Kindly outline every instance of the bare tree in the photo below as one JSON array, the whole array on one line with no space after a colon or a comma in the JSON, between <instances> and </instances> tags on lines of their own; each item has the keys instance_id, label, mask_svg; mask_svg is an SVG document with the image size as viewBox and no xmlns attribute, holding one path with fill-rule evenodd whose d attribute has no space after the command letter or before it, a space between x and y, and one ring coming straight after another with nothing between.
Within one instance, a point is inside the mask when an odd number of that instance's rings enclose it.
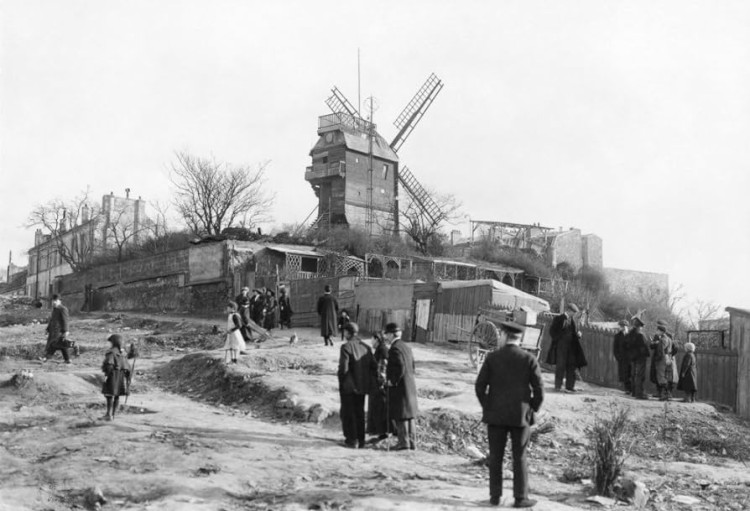
<instances>
[{"instance_id":1,"label":"bare tree","mask_svg":"<svg viewBox=\"0 0 750 511\"><path fill-rule=\"evenodd\" d=\"M251 227L258 222L268 218L268 210L273 202L273 195L266 192L263 188L265 172L269 162L260 163L254 170L247 166L235 166L231 164L210 159L193 156L186 151L176 152L176 160L171 166L171 180L175 190L174 205L188 226L194 233L211 235L220 234L224 228L238 224L244 227Z\"/></svg>"},{"instance_id":2,"label":"bare tree","mask_svg":"<svg viewBox=\"0 0 750 511\"><path fill-rule=\"evenodd\" d=\"M440 231L441 224L454 222L460 215L461 204L454 195L429 192L440 210L439 214L435 217L428 215L415 201L409 201L401 212L401 224L403 232L413 241L418 251L424 255L428 255L441 245L443 236Z\"/></svg>"},{"instance_id":3,"label":"bare tree","mask_svg":"<svg viewBox=\"0 0 750 511\"><path fill-rule=\"evenodd\" d=\"M139 223L136 223L132 205L125 204L109 212L105 220L105 235L108 245L110 241L116 253L117 261L122 261L125 248L130 245L134 245L138 244L140 238L148 233L150 222L146 219L141 219Z\"/></svg>"},{"instance_id":4,"label":"bare tree","mask_svg":"<svg viewBox=\"0 0 750 511\"><path fill-rule=\"evenodd\" d=\"M79 271L85 269L90 263L96 247L94 234L100 214L99 208L90 198L90 190L88 187L75 198L69 201L54 199L38 205L30 212L27 223L27 227L38 227L50 235L55 251L65 263L69 264L73 271ZM87 226L80 227L83 223Z\"/></svg>"},{"instance_id":5,"label":"bare tree","mask_svg":"<svg viewBox=\"0 0 750 511\"><path fill-rule=\"evenodd\" d=\"M720 305L708 300L698 299L694 301L692 309L688 313L691 329L700 329L701 322L708 320L715 319L722 308Z\"/></svg>"}]
</instances>

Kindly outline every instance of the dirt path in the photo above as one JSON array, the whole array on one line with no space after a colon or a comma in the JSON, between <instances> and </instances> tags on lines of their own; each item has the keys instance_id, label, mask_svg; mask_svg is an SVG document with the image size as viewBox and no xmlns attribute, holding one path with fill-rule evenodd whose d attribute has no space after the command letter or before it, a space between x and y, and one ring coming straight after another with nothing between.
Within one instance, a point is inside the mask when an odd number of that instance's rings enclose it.
<instances>
[{"instance_id":1,"label":"dirt path","mask_svg":"<svg viewBox=\"0 0 750 511\"><path fill-rule=\"evenodd\" d=\"M443 348L414 346L423 416L420 420L421 451L388 452L381 448L350 450L339 446L338 405L335 372L338 348L324 348L313 330L297 330L302 342L291 348L282 334L253 350L236 366L225 366L221 352L190 349L195 343L208 348L220 345L221 336L211 334L212 320L193 320L176 327L178 318L128 315L119 319L90 317L76 320L76 335L84 350L72 367L56 362L40 363L26 359L42 337L42 325L0 328L0 346L6 353L0 364L0 510L70 509L85 502L84 490L98 485L110 501L103 509L205 510L268 509L472 509L485 506L487 499L487 469L461 453L469 443L482 448L483 427L476 424L479 408L473 395L473 375L466 365L464 352ZM542 419L552 428L533 443L531 450L531 487L540 511L591 508L585 500L590 487L583 482L560 483L561 474L583 457L585 426L593 415L616 403L632 404L616 391L586 385L583 395L548 394ZM663 490L664 481L706 479L728 491L750 490L750 474L741 472L740 462L703 455L704 459L633 457L625 468L632 474ZM127 409L113 424L96 420L103 413L99 369L104 337L119 330L128 340L140 340L143 350ZM721 422L712 407L672 404L670 409L676 421L685 414ZM658 420L665 406L654 401L640 404L634 414L642 420ZM11 375L24 368L34 372L33 382L20 389L8 385ZM661 492L652 509L681 509L671 501L674 493ZM713 508L707 494L702 497L703 509ZM717 500L715 509L736 509ZM691 494L688 486L678 490Z\"/></svg>"}]
</instances>

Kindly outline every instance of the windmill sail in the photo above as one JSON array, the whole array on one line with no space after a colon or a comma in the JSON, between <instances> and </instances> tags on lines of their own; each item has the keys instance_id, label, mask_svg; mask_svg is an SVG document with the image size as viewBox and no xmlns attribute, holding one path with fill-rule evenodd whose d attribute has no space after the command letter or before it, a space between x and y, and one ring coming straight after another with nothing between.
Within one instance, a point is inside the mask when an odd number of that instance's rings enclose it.
<instances>
[{"instance_id":1,"label":"windmill sail","mask_svg":"<svg viewBox=\"0 0 750 511\"><path fill-rule=\"evenodd\" d=\"M361 117L359 113L338 88L334 86L332 90L332 94L325 102L334 113L339 113L344 112L355 118Z\"/></svg>"},{"instance_id":2,"label":"windmill sail","mask_svg":"<svg viewBox=\"0 0 750 511\"><path fill-rule=\"evenodd\" d=\"M399 131L396 136L390 144L393 150L397 152L409 136L426 112L444 85L441 81L433 72L423 85L417 92L394 122L394 124Z\"/></svg>"},{"instance_id":3,"label":"windmill sail","mask_svg":"<svg viewBox=\"0 0 750 511\"><path fill-rule=\"evenodd\" d=\"M399 180L407 192L409 196L417 206L419 210L429 218L432 224L437 225L443 218L443 214L440 208L435 202L427 191L419 182L407 167L404 167L399 170Z\"/></svg>"}]
</instances>

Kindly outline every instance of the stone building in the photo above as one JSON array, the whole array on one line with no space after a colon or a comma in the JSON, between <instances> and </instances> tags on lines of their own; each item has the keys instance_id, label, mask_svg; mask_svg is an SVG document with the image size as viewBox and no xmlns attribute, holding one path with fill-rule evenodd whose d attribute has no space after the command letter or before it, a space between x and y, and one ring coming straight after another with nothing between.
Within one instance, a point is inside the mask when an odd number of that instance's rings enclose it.
<instances>
[{"instance_id":1,"label":"stone building","mask_svg":"<svg viewBox=\"0 0 750 511\"><path fill-rule=\"evenodd\" d=\"M658 303L667 304L669 297L669 278L667 274L623 269L609 268L604 268L603 271L611 292L629 297L636 300L642 300L653 301Z\"/></svg>"},{"instance_id":2,"label":"stone building","mask_svg":"<svg viewBox=\"0 0 750 511\"><path fill-rule=\"evenodd\" d=\"M55 286L56 279L73 272L73 267L64 256L82 266L86 266L98 255L117 247L136 243L145 235L144 228L148 223L145 211L145 201L140 198L131 200L128 189L126 197L117 197L112 193L102 196L101 210L93 211L87 206L82 207L79 219L63 218L55 233L44 233L40 227L35 231L34 244L28 253L29 260L26 284L26 294L35 298L48 298L58 290Z\"/></svg>"},{"instance_id":3,"label":"stone building","mask_svg":"<svg viewBox=\"0 0 750 511\"><path fill-rule=\"evenodd\" d=\"M545 233L547 244L544 255L548 263L555 268L564 263L576 272L585 266L601 270L603 266L603 243L601 238L595 234L589 234L583 235L580 229L572 228L566 231L561 230Z\"/></svg>"}]
</instances>

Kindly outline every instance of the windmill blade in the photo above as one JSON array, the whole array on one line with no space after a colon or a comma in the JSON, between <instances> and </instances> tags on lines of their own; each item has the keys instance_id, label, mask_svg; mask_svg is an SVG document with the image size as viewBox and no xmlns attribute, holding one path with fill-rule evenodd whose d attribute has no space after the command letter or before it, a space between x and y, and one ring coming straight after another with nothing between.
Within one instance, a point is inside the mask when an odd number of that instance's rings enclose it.
<instances>
[{"instance_id":1,"label":"windmill blade","mask_svg":"<svg viewBox=\"0 0 750 511\"><path fill-rule=\"evenodd\" d=\"M359 113L338 88L334 86L332 90L332 94L325 102L334 113L340 113L344 112L355 118L359 118L361 117Z\"/></svg>"},{"instance_id":2,"label":"windmill blade","mask_svg":"<svg viewBox=\"0 0 750 511\"><path fill-rule=\"evenodd\" d=\"M409 196L414 202L422 213L426 215L434 225L439 224L443 216L441 209L435 202L430 195L407 167L401 167L398 172L399 180L407 192Z\"/></svg>"},{"instance_id":3,"label":"windmill blade","mask_svg":"<svg viewBox=\"0 0 750 511\"><path fill-rule=\"evenodd\" d=\"M417 92L394 122L394 124L399 131L393 140L390 145L393 150L397 152L409 136L439 93L443 86L443 83L433 72L423 85Z\"/></svg>"}]
</instances>

